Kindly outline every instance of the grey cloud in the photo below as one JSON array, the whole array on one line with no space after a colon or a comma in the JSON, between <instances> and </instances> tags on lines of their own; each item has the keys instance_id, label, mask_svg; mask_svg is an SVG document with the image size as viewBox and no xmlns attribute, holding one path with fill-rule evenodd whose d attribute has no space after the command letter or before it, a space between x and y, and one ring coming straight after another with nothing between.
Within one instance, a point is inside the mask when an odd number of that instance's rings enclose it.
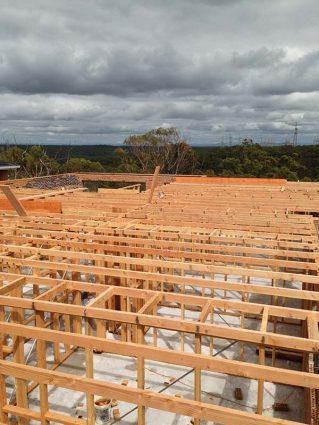
<instances>
[{"instance_id":1,"label":"grey cloud","mask_svg":"<svg viewBox=\"0 0 319 425\"><path fill-rule=\"evenodd\" d=\"M270 95L279 94L283 95L299 92L301 93L314 92L319 90L319 50L317 50L306 54L296 60L296 61L278 64L274 65L271 73L267 75L264 71L260 77L253 82L253 89L257 94L266 95Z\"/></svg>"},{"instance_id":2,"label":"grey cloud","mask_svg":"<svg viewBox=\"0 0 319 425\"><path fill-rule=\"evenodd\" d=\"M32 52L25 51L21 52L17 56L12 52L2 53L0 87L3 92L16 92L28 94L43 93L64 93L78 95L85 95L100 94L124 96L137 93L168 91L198 92L196 91L220 92L223 86L236 85L238 75L227 60L220 55L215 55L196 59L179 54L172 46L168 45L158 48L135 48L131 50L121 48L105 50L85 51L78 55L71 48L63 46L54 46L50 50L33 48Z\"/></svg>"},{"instance_id":3,"label":"grey cloud","mask_svg":"<svg viewBox=\"0 0 319 425\"><path fill-rule=\"evenodd\" d=\"M243 68L250 69L259 68L270 67L284 59L286 55L285 51L283 48L271 50L263 46L263 47L240 54L235 51L231 59L231 65L237 68Z\"/></svg>"},{"instance_id":4,"label":"grey cloud","mask_svg":"<svg viewBox=\"0 0 319 425\"><path fill-rule=\"evenodd\" d=\"M317 22L319 3L315 0L253 0L147 1L112 0L106 3L102 0L54 0L31 0L27 2L20 0L0 0L0 132L12 132L22 141L36 139L66 141L68 137L79 137L84 141L118 142L131 132L145 131L164 123L176 126L189 135L193 143L211 143L222 137L241 135L281 138L290 132L295 117L301 117L301 128L308 142L319 133L318 115L319 87L319 52L317 44L319 33Z\"/></svg>"}]
</instances>

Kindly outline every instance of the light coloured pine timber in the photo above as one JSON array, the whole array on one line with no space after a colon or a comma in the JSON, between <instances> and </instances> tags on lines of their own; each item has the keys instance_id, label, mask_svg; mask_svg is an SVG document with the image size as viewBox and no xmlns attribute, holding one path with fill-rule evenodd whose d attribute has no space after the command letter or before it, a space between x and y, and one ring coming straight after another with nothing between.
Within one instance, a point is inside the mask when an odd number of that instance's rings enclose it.
<instances>
[{"instance_id":1,"label":"light coloured pine timber","mask_svg":"<svg viewBox=\"0 0 319 425\"><path fill-rule=\"evenodd\" d=\"M156 166L152 180L149 196L147 201L149 204L152 203L152 199L153 197L154 191L157 185L158 178L160 171L160 166Z\"/></svg>"},{"instance_id":2,"label":"light coloured pine timber","mask_svg":"<svg viewBox=\"0 0 319 425\"><path fill-rule=\"evenodd\" d=\"M137 359L137 380L138 388L140 389L144 389L145 385L145 362L144 358L140 355ZM138 404L138 425L145 425L145 409L144 405ZM144 345L144 330L142 326L138 325L137 328L137 336L138 342L140 345Z\"/></svg>"},{"instance_id":3,"label":"light coloured pine timber","mask_svg":"<svg viewBox=\"0 0 319 425\"><path fill-rule=\"evenodd\" d=\"M116 354L133 357L142 356L150 360L174 364L179 364L186 367L199 367L208 371L217 372L240 376L252 379L262 379L268 382L273 382L302 387L319 389L319 376L302 372L290 370L274 368L270 366L263 366L249 363L245 363L245 368L242 367L242 362L197 354L176 352L172 350L144 345L142 347L138 344L128 343L78 334L67 334L61 331L53 331L49 329L30 328L24 325L11 324L2 322L0 324L4 332L14 335L24 335L28 329L30 333L30 338L36 338L54 342L59 341L63 343L70 343L80 347L93 349L99 346L103 351Z\"/></svg>"},{"instance_id":4,"label":"light coloured pine timber","mask_svg":"<svg viewBox=\"0 0 319 425\"><path fill-rule=\"evenodd\" d=\"M27 385L26 381L22 379L16 378L15 382L16 394L16 402L19 407L28 408ZM13 339L13 358L15 362L20 363L24 363L25 359L24 354L24 340L23 336L14 336ZM11 313L13 322L20 324L24 322L24 310L21 308L13 308ZM29 421L23 418L19 418L18 423L22 425L28 425ZM21 288L16 290L17 294L21 296L22 294Z\"/></svg>"},{"instance_id":5,"label":"light coloured pine timber","mask_svg":"<svg viewBox=\"0 0 319 425\"><path fill-rule=\"evenodd\" d=\"M149 314L152 309L160 302L162 298L162 294L156 294L151 297L146 302L141 309L139 309L138 313L141 314Z\"/></svg>"},{"instance_id":6,"label":"light coloured pine timber","mask_svg":"<svg viewBox=\"0 0 319 425\"><path fill-rule=\"evenodd\" d=\"M258 387L257 406L257 411L258 415L263 413L263 409L264 387L264 381L259 379L258 383ZM261 326L260 330L263 332L267 332L267 328L269 313L269 307L265 306L262 317ZM259 346L259 364L264 365L265 363L265 347L263 344Z\"/></svg>"},{"instance_id":7,"label":"light coloured pine timber","mask_svg":"<svg viewBox=\"0 0 319 425\"><path fill-rule=\"evenodd\" d=\"M11 186L4 185L0 185L0 188L3 192L14 209L18 214L20 216L27 216L27 213L25 209L10 187Z\"/></svg>"},{"instance_id":8,"label":"light coloured pine timber","mask_svg":"<svg viewBox=\"0 0 319 425\"><path fill-rule=\"evenodd\" d=\"M197 367L195 367L194 376L194 400L200 402L201 400L201 368ZM201 337L199 334L195 334L195 353L197 354L201 354ZM194 420L194 425L200 425L200 418L195 417Z\"/></svg>"},{"instance_id":9,"label":"light coloured pine timber","mask_svg":"<svg viewBox=\"0 0 319 425\"><path fill-rule=\"evenodd\" d=\"M39 383L44 383L82 392L89 392L104 397L109 397L124 401L128 403L136 403L138 399L144 406L166 411L182 415L210 421L216 421L226 425L244 425L297 425L296 422L262 416L246 412L241 412L237 410L223 407L170 396L140 389L127 387L117 384L113 384L105 382L63 373L17 364L10 363L0 360L0 373L6 373L21 379L31 379L35 375Z\"/></svg>"},{"instance_id":10,"label":"light coloured pine timber","mask_svg":"<svg viewBox=\"0 0 319 425\"><path fill-rule=\"evenodd\" d=\"M46 384L40 384L40 411L41 425L48 425L49 422L47 421L46 416L48 409L48 389ZM45 340L37 339L36 353L37 359L37 366L44 369L47 367L46 356L46 344ZM36 326L41 329L45 327L44 312L36 312ZM58 343L55 341L54 346Z\"/></svg>"},{"instance_id":11,"label":"light coloured pine timber","mask_svg":"<svg viewBox=\"0 0 319 425\"><path fill-rule=\"evenodd\" d=\"M208 336L212 336L232 340L237 339L246 342L259 344L263 343L271 347L285 348L298 351L313 352L313 350L319 350L319 342L315 340L278 334L264 333L260 331L232 328L227 327L220 325L205 323L205 324L197 322L196 324L189 321L166 318L160 320L152 315L141 315L131 312L111 311L95 308L85 308L80 306L70 305L61 305L57 303L40 301L34 301L33 304L26 300L16 299L12 297L2 300L0 295L0 304L30 308L34 305L35 308L40 311L48 311L81 316L85 315L95 319L112 320L118 322L124 322L134 324L138 318L139 324L149 327L162 327L180 332L197 333ZM238 302L235 306L231 304L228 308L239 307ZM246 309L252 309L253 305L249 304ZM263 305L257 310L262 312ZM317 313L313 312L314 317L317 319ZM269 307L269 313L271 314L272 307ZM219 300L212 300L213 304ZM303 314L308 313L303 310ZM286 308L280 308L281 310Z\"/></svg>"},{"instance_id":12,"label":"light coloured pine timber","mask_svg":"<svg viewBox=\"0 0 319 425\"><path fill-rule=\"evenodd\" d=\"M94 425L95 423L95 416L94 399L94 395L90 393L86 393L87 409L87 425ZM85 351L86 376L86 377L90 378L94 378L93 357L93 350L89 348L86 348ZM90 324L89 319L85 318L85 334L87 335L91 335L92 333L91 325Z\"/></svg>"}]
</instances>

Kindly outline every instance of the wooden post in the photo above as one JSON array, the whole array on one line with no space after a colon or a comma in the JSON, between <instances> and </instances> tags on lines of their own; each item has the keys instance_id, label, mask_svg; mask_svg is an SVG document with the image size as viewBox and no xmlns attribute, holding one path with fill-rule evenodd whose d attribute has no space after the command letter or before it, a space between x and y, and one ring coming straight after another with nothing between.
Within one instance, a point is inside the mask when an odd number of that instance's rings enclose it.
<instances>
[{"instance_id":1,"label":"wooden post","mask_svg":"<svg viewBox=\"0 0 319 425\"><path fill-rule=\"evenodd\" d=\"M194 400L200 402L201 400L201 369L197 367L195 368L194 391ZM201 351L201 335L199 334L195 334L195 353L200 355ZM194 418L194 425L200 425L200 419L196 418Z\"/></svg>"},{"instance_id":2,"label":"wooden post","mask_svg":"<svg viewBox=\"0 0 319 425\"><path fill-rule=\"evenodd\" d=\"M195 401L201 401L201 369L197 367L195 369L194 392L194 397ZM198 319L198 322L203 323L205 323L212 310L211 300L208 300L204 306L203 305L201 313ZM202 349L201 348L201 335L197 333L195 335L195 353L197 354L201 354ZM200 425L200 419L196 418L194 420L194 425Z\"/></svg>"},{"instance_id":3,"label":"wooden post","mask_svg":"<svg viewBox=\"0 0 319 425\"><path fill-rule=\"evenodd\" d=\"M6 390L5 379L3 375L1 373L0 378L0 417L1 423L3 423L7 424L8 422L8 415L3 411L3 407L7 404Z\"/></svg>"},{"instance_id":4,"label":"wooden post","mask_svg":"<svg viewBox=\"0 0 319 425\"><path fill-rule=\"evenodd\" d=\"M272 366L275 367L276 361L276 349L274 346L272 349ZM273 333L276 333L277 329L277 316L274 316L273 319ZM278 305L278 296L273 296L272 299L272 304L276 306ZM276 279L272 279L272 286L274 287L278 286L276 284Z\"/></svg>"},{"instance_id":5,"label":"wooden post","mask_svg":"<svg viewBox=\"0 0 319 425\"><path fill-rule=\"evenodd\" d=\"M156 166L153 177L151 187L149 196L148 201L149 205L152 201L152 197L153 198L154 191L157 185L158 176L160 172L160 166Z\"/></svg>"},{"instance_id":6,"label":"wooden post","mask_svg":"<svg viewBox=\"0 0 319 425\"><path fill-rule=\"evenodd\" d=\"M16 378L16 397L17 407L28 408L27 383L24 379ZM20 336L13 336L13 357L15 363L25 364L24 349L24 338ZM16 307L12 309L12 322L19 324L23 324L24 320L24 309ZM30 420L23 418L19 417L18 422L19 424L24 425L28 424ZM22 293L21 286L16 292L16 297L21 297Z\"/></svg>"},{"instance_id":7,"label":"wooden post","mask_svg":"<svg viewBox=\"0 0 319 425\"><path fill-rule=\"evenodd\" d=\"M213 355L214 351L214 338L212 337L210 337L210 354ZM214 324L214 306L211 311L210 318L210 323L213 324ZM214 289L211 289L211 298L213 299L215 295L215 293Z\"/></svg>"},{"instance_id":8,"label":"wooden post","mask_svg":"<svg viewBox=\"0 0 319 425\"><path fill-rule=\"evenodd\" d=\"M73 326L73 332L82 334L82 321L81 317L75 316L73 316L72 324ZM81 305L81 292L79 291L74 291L73 294L73 301L74 305Z\"/></svg>"},{"instance_id":9,"label":"wooden post","mask_svg":"<svg viewBox=\"0 0 319 425\"><path fill-rule=\"evenodd\" d=\"M46 425L49 423L46 419L46 415L48 411L48 390L46 384L40 384L40 407L41 421L41 425ZM44 369L47 367L46 362L46 341L38 339L37 342L36 352L37 358L37 366ZM45 328L44 312L36 312L36 326L40 328Z\"/></svg>"},{"instance_id":10,"label":"wooden post","mask_svg":"<svg viewBox=\"0 0 319 425\"><path fill-rule=\"evenodd\" d=\"M94 425L95 423L94 395L87 392L86 396L87 404L87 424L90 425ZM85 348L86 368L86 377L90 378L94 378L93 357L93 350L89 348ZM91 334L92 336L92 331L89 319L85 317L85 334L90 336Z\"/></svg>"},{"instance_id":11,"label":"wooden post","mask_svg":"<svg viewBox=\"0 0 319 425\"><path fill-rule=\"evenodd\" d=\"M6 390L6 386L5 379L4 375L0 374L0 419L1 423L3 423L7 424L8 422L8 415L3 411L3 407L7 404ZM5 340L4 335L0 333L0 359L3 360L4 358L3 352L4 340ZM5 316L4 311L4 307L0 307L0 320L4 322Z\"/></svg>"},{"instance_id":12,"label":"wooden post","mask_svg":"<svg viewBox=\"0 0 319 425\"><path fill-rule=\"evenodd\" d=\"M258 414L262 415L263 411L263 407L264 385L264 380L259 380L258 383L258 389L257 410L257 414ZM268 317L269 311L269 307L265 306L263 310L263 312L260 331L263 332L267 332ZM259 349L259 364L264 366L265 362L265 346L260 344Z\"/></svg>"},{"instance_id":13,"label":"wooden post","mask_svg":"<svg viewBox=\"0 0 319 425\"><path fill-rule=\"evenodd\" d=\"M59 313L51 313L52 323L52 329L55 330L59 330L59 326L60 318ZM54 343L54 362L55 364L59 364L60 360L60 346L59 342L55 342L57 343Z\"/></svg>"},{"instance_id":14,"label":"wooden post","mask_svg":"<svg viewBox=\"0 0 319 425\"><path fill-rule=\"evenodd\" d=\"M156 347L157 345L158 332L157 328L154 327L153 330L153 346ZM156 306L158 305L154 306L153 313L154 316L158 316L157 315L158 306Z\"/></svg>"},{"instance_id":15,"label":"wooden post","mask_svg":"<svg viewBox=\"0 0 319 425\"><path fill-rule=\"evenodd\" d=\"M241 361L244 361L244 344L241 340L240 345L240 356L239 356ZM245 324L245 317L244 313L241 313L240 316L240 324L241 328L244 328ZM246 302L246 295L243 291L242 294L242 302ZM246 277L244 276L242 276L242 283L244 284L246 280Z\"/></svg>"},{"instance_id":16,"label":"wooden post","mask_svg":"<svg viewBox=\"0 0 319 425\"><path fill-rule=\"evenodd\" d=\"M318 425L318 404L317 391L311 387L308 391L309 395L309 414L311 422L309 423ZM312 339L319 340L318 321L314 319L310 314L307 319L307 336ZM306 372L311 373L315 373L314 353L309 353L307 357L307 363L306 361L307 367Z\"/></svg>"},{"instance_id":17,"label":"wooden post","mask_svg":"<svg viewBox=\"0 0 319 425\"><path fill-rule=\"evenodd\" d=\"M137 380L138 388L140 389L144 389L145 383L145 361L143 357L139 356L137 360ZM145 425L145 407L142 405L138 405L138 425ZM137 327L137 340L139 344L144 344L144 331L143 326L139 325Z\"/></svg>"},{"instance_id":18,"label":"wooden post","mask_svg":"<svg viewBox=\"0 0 319 425\"><path fill-rule=\"evenodd\" d=\"M64 326L65 332L71 332L71 324L70 315L68 314L64 314L63 316L64 322ZM69 291L67 288L65 291L65 296L64 301L67 305L68 304L69 298ZM70 344L64 344L65 353L66 353L70 352L71 348Z\"/></svg>"},{"instance_id":19,"label":"wooden post","mask_svg":"<svg viewBox=\"0 0 319 425\"><path fill-rule=\"evenodd\" d=\"M180 332L181 342L181 351L183 352L185 349L185 334L184 332ZM184 320L185 318L185 306L183 302L180 306L181 320ZM182 294L185 294L185 285L183 285L181 289ZM185 273L183 269L181 269L181 276L184 276ZM183 261L185 261L184 259L183 257Z\"/></svg>"},{"instance_id":20,"label":"wooden post","mask_svg":"<svg viewBox=\"0 0 319 425\"><path fill-rule=\"evenodd\" d=\"M122 323L121 326L121 341L127 341L128 337L128 326L126 323ZM127 297L123 296L120 296L120 301L121 311L127 311Z\"/></svg>"}]
</instances>

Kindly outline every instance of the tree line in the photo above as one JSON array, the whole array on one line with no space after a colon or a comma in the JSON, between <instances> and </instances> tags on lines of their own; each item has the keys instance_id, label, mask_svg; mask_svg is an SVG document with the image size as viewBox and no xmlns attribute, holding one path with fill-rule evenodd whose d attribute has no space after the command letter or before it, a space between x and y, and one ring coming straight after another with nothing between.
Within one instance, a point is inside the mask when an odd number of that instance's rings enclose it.
<instances>
[{"instance_id":1,"label":"tree line","mask_svg":"<svg viewBox=\"0 0 319 425\"><path fill-rule=\"evenodd\" d=\"M89 145L81 146L0 146L0 160L19 165L20 169L11 177L28 177L70 172L119 172L152 173L156 165L161 165L161 173L180 174L206 174L211 176L285 178L289 180L319 181L319 145L295 146L262 146L250 139L245 139L240 145L224 147L192 147L184 137L174 128L158 128L141 135L128 136L121 147L109 146L93 146Z\"/></svg>"}]
</instances>

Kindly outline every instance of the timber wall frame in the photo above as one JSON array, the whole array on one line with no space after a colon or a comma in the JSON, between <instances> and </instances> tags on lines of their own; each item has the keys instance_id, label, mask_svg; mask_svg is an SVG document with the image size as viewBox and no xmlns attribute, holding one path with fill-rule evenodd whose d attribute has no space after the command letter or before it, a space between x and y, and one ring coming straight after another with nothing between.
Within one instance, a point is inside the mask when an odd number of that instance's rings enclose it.
<instances>
[{"instance_id":1,"label":"timber wall frame","mask_svg":"<svg viewBox=\"0 0 319 425\"><path fill-rule=\"evenodd\" d=\"M258 380L261 385L267 381L313 389L319 389L319 376L311 373L291 371L267 366L245 363L245 369L240 361L211 358L200 354L200 339L205 336L255 343L264 350L266 347L292 349L310 353L319 351L318 328L319 313L263 305L247 306L242 302L233 303L192 296L166 293L161 292L84 283L27 277L22 282L20 277L10 276L13 280L4 287L0 299L0 305L10 307L12 316L18 308L21 322L21 311L28 310L36 324L35 328L19 323L0 323L3 335L10 335L18 339L27 337L38 340L38 367L23 366L0 361L0 372L4 375L8 374L24 381L31 380L29 390L34 389L34 384L52 384L81 391L88 385L87 397L93 393L110 396L155 408L161 405L161 396L144 390L139 392L129 389L124 389L119 385L88 381L56 372L43 371L45 355L44 348L40 341L52 341L55 345L55 360L58 365L62 356L59 347L61 343L65 345L64 357L68 355L68 350L72 350L71 345L91 350L96 349L101 351L134 357L141 361L150 359L161 362L186 366L201 370L230 374ZM151 328L181 331L194 336L194 354L173 351L143 345L145 330ZM262 330L258 331L231 329L205 322L217 305L225 310L252 312L260 314ZM314 334L316 339L276 335L266 330L268 321L270 316L278 318L280 316L298 320L303 319ZM196 418L220 421L223 416L223 423L228 424L235 418L241 423L245 424L252 420L252 415L242 418L242 413L214 406L191 403L189 412ZM162 301L199 307L199 319L194 322L158 317L153 313ZM27 412L27 405L22 396L29 388L25 385L21 388L19 380L20 401L17 394L17 408L5 404L2 408L4 414L1 420L6 421L6 413L10 412L19 414L23 417L37 419L49 419L64 423L73 423L66 418L57 418L43 407L39 415L34 412ZM90 336L89 325L92 318L98 320L98 326L110 328L113 321L121 325L121 341L111 341L104 338ZM118 297L135 300L138 311L134 313L104 308L106 303L112 304L112 298ZM69 332L65 332L56 327L52 330L46 329L45 313L51 313L49 323L58 316L69 324ZM49 290L31 299L25 299L12 295L23 294L22 286L32 284L35 296L39 291L39 286L49 286ZM172 397L166 397L166 410L185 415L184 403ZM80 302L80 291L93 292L97 296L88 306L74 305ZM267 418L267 422L259 415L254 415L254 423L293 423ZM46 394L41 390L41 406L47 406ZM66 292L72 293L72 304L65 304ZM86 336L82 335L83 328L79 320L86 322ZM137 379L143 379L144 370L139 368ZM10 347L4 346L3 352L10 353ZM52 301L59 296L60 302ZM257 398L262 404L262 395ZM87 362L87 370L92 367ZM132 327L129 333L127 326ZM200 377L197 385L200 386Z\"/></svg>"},{"instance_id":2,"label":"timber wall frame","mask_svg":"<svg viewBox=\"0 0 319 425\"><path fill-rule=\"evenodd\" d=\"M47 425L50 421L73 425L92 425L94 421L94 394L134 403L138 406L138 425L145 424L145 406L193 417L196 425L203 419L231 425L270 424L292 425L297 422L262 416L264 381L304 388L309 400L310 412L305 419L306 423L316 425L319 378L313 367L319 348L318 234L315 217L319 210L319 192L310 183L301 187L291 184L281 187L205 185L174 183L156 188L154 203L147 203L148 192L124 194L120 203L116 193L89 194L75 191L50 195L61 201L65 213L18 217L12 214L3 214L0 221L0 331L0 421L8 424L10 412L15 414L23 425L31 419ZM201 402L201 371L237 376L258 381L255 414ZM194 368L194 400L187 400L148 391L144 387L145 374L144 361L149 360ZM136 358L137 364L137 389L94 379L92 366L93 350ZM48 406L48 384L85 393L87 398L87 419L80 419L52 412ZM58 367L77 349L85 350L86 378L58 372ZM239 343L239 360L227 360L211 356L216 339ZM303 360L303 371L294 371L277 367L276 360L278 351L299 354ZM160 330L174 331L180 335L180 352L157 347L157 335ZM25 365L24 342L36 339L37 366ZM40 385L40 411L29 409L27 394ZM245 344L253 344L259 352L259 364L248 363L245 357ZM6 376L15 377L15 404L5 396ZM240 327L224 326L214 321L215 315L237 318ZM48 369L45 341L50 341L54 349L54 365ZM89 204L105 196L105 202L97 209L97 214L88 218ZM300 328L298 336L280 334L279 324ZM162 307L175 308L180 318L174 319L162 313ZM185 335L192 341L193 354L184 350ZM87 306L80 305L83 294L90 294L92 299ZM257 322L257 331L244 326L248 319ZM271 351L271 366L265 366L265 350ZM119 333L120 341L108 339L108 333ZM263 295L265 304L254 302L254 295ZM187 311L195 312L197 320L186 319ZM209 348L209 354L202 354L202 344ZM28 194L25 190L16 189L22 198ZM104 212L104 205L108 203L110 211ZM299 307L292 306L292 302L299 302ZM235 301L230 293L239 295Z\"/></svg>"}]
</instances>

